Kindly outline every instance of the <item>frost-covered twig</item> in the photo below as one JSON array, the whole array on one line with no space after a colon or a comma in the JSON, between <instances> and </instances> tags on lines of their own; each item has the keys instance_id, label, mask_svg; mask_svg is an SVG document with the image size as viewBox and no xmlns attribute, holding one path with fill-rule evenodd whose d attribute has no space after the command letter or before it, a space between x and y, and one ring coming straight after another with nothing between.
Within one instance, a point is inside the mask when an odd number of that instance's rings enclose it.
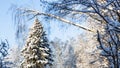
<instances>
[{"instance_id":1,"label":"frost-covered twig","mask_svg":"<svg viewBox=\"0 0 120 68\"><path fill-rule=\"evenodd\" d=\"M120 58L119 54L120 50L119 52L120 43L118 34L114 31L112 30L108 30L107 28L107 34L109 35L106 36L101 38L100 35L99 31L98 33L97 31L98 35L98 41L100 45L101 49L102 51L103 49L103 51L102 55L108 58L110 64L111 66L111 62L114 66L112 67L117 68L119 68L119 59L120 61L119 56ZM106 41L104 41L105 38ZM108 28L109 28L109 27L108 26ZM103 40L103 38L104 38L104 39Z\"/></svg>"},{"instance_id":2,"label":"frost-covered twig","mask_svg":"<svg viewBox=\"0 0 120 68\"><path fill-rule=\"evenodd\" d=\"M24 11L23 15L25 15L29 14L33 15L33 17L40 15L43 15L51 17L59 20L64 22L65 23L72 25L73 25L80 28L91 32L96 32L93 30L88 28L81 25L68 20L61 17L55 15L42 12L36 11L37 10L27 9L19 9L17 10Z\"/></svg>"}]
</instances>

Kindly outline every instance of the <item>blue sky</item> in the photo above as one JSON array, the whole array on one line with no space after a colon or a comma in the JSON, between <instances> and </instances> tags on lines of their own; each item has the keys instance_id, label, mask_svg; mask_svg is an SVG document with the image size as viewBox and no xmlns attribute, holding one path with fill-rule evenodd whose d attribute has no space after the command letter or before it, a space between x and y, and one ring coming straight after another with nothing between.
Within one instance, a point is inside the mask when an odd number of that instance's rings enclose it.
<instances>
[{"instance_id":1,"label":"blue sky","mask_svg":"<svg viewBox=\"0 0 120 68\"><path fill-rule=\"evenodd\" d=\"M15 31L14 24L12 18L12 11L10 9L12 5L23 6L27 6L31 7L34 5L31 3L35 3L31 1L33 0L2 0L0 3L0 39L8 39L8 40L10 44L10 45L14 45L15 43Z\"/></svg>"},{"instance_id":2,"label":"blue sky","mask_svg":"<svg viewBox=\"0 0 120 68\"><path fill-rule=\"evenodd\" d=\"M14 29L11 16L10 12L8 11L12 3L13 3L12 0L2 0L0 3L0 17L1 15L0 20L0 39L8 39L8 40L10 44L14 43Z\"/></svg>"},{"instance_id":3,"label":"blue sky","mask_svg":"<svg viewBox=\"0 0 120 68\"><path fill-rule=\"evenodd\" d=\"M13 5L17 5L18 7L22 7L20 6L24 7L36 9L40 8L39 5L39 0L2 0L0 3L0 17L1 15L0 20L0 39L8 39L8 40L10 44L10 45L14 45L16 44L15 41L16 43L15 38L15 30L14 23L12 19L12 10L11 12L10 7ZM63 39L64 42L65 40L70 38L71 37L75 37L75 36L80 34L81 30L80 29L73 26L71 26L67 29L61 28L63 29L59 28L59 23L62 23L55 20L52 21L50 21L51 23L51 27L52 25L50 32L49 38L54 39L56 37L61 38L59 39ZM67 25L66 23L65 25Z\"/></svg>"}]
</instances>

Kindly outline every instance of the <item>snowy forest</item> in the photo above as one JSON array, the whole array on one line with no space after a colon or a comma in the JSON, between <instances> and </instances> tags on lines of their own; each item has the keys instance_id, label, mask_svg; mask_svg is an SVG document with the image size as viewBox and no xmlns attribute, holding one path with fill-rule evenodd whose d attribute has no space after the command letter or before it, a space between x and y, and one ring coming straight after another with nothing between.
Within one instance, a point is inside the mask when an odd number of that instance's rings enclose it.
<instances>
[{"instance_id":1,"label":"snowy forest","mask_svg":"<svg viewBox=\"0 0 120 68\"><path fill-rule=\"evenodd\" d=\"M10 15L11 13L12 22L14 26L15 36L15 43L17 44L9 44L10 39L5 39L0 37L0 68L120 68L120 0L28 0L34 2L35 3L33 7L20 6L16 4L11 6L9 11L11 12ZM28 4L33 5L32 3Z\"/></svg>"}]
</instances>

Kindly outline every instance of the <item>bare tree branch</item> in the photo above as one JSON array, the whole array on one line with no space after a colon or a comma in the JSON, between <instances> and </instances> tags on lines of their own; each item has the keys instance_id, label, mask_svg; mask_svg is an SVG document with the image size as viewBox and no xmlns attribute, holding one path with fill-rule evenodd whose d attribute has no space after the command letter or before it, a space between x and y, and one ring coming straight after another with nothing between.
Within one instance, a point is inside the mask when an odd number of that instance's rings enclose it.
<instances>
[{"instance_id":1,"label":"bare tree branch","mask_svg":"<svg viewBox=\"0 0 120 68\"><path fill-rule=\"evenodd\" d=\"M25 11L23 15L26 15L26 13L35 15L33 17L40 15L43 15L51 17L59 20L71 25L73 25L87 31L92 32L96 32L94 30L90 29L79 24L77 24L68 20L61 17L55 15L42 12L37 11L30 9L17 9L19 10L23 11L21 10Z\"/></svg>"}]
</instances>

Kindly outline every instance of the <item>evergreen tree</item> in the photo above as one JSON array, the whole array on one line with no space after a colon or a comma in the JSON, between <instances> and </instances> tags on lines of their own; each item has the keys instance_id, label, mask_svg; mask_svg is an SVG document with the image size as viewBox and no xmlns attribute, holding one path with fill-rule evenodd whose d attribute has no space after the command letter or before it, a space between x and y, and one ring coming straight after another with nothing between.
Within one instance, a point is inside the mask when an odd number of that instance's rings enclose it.
<instances>
[{"instance_id":1,"label":"evergreen tree","mask_svg":"<svg viewBox=\"0 0 120 68\"><path fill-rule=\"evenodd\" d=\"M22 68L44 68L47 64L52 65L52 61L53 61L51 57L52 55L51 54L51 50L48 43L47 37L45 37L45 31L44 33L43 28L38 19L36 19L33 25L30 29L30 31L27 39L26 42L25 46L22 51L22 55L23 55L25 59L23 60L22 65L21 63Z\"/></svg>"},{"instance_id":2,"label":"evergreen tree","mask_svg":"<svg viewBox=\"0 0 120 68\"><path fill-rule=\"evenodd\" d=\"M8 54L9 45L7 40L3 41L1 39L0 46L0 68L5 68L6 67L6 63L5 63L4 59Z\"/></svg>"}]
</instances>

